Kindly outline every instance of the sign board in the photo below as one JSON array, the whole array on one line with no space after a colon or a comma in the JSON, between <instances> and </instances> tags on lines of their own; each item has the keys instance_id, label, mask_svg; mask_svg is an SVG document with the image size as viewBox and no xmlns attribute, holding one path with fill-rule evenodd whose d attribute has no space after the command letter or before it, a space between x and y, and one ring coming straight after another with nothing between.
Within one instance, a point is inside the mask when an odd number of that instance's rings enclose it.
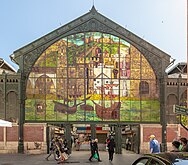
<instances>
[{"instance_id":1,"label":"sign board","mask_svg":"<svg viewBox=\"0 0 188 165\"><path fill-rule=\"evenodd\" d=\"M104 126L106 127L102 127L102 130L106 130L110 131L110 127Z\"/></svg>"},{"instance_id":2,"label":"sign board","mask_svg":"<svg viewBox=\"0 0 188 165\"><path fill-rule=\"evenodd\" d=\"M174 113L182 115L184 115L188 116L188 109L184 107L176 105L173 105L173 109Z\"/></svg>"}]
</instances>

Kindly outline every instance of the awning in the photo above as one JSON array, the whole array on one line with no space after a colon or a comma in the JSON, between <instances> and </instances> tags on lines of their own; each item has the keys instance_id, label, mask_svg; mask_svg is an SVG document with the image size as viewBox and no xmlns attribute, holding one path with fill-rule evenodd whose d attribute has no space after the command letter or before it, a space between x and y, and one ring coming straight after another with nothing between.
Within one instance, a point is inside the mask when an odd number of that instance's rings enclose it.
<instances>
[{"instance_id":1,"label":"awning","mask_svg":"<svg viewBox=\"0 0 188 165\"><path fill-rule=\"evenodd\" d=\"M0 127L12 127L12 123L11 122L0 119Z\"/></svg>"}]
</instances>

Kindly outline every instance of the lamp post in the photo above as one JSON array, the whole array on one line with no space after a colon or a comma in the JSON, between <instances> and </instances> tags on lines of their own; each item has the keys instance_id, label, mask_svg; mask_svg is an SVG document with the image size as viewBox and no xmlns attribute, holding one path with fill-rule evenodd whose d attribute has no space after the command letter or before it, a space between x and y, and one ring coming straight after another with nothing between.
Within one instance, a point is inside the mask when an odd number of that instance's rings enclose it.
<instances>
[{"instance_id":1,"label":"lamp post","mask_svg":"<svg viewBox=\"0 0 188 165\"><path fill-rule=\"evenodd\" d=\"M167 75L164 74L161 78L160 81L160 108L161 110L160 115L161 113L160 118L160 120L162 128L162 150L164 153L167 149L166 140L167 129L166 131L167 126L166 117L166 83Z\"/></svg>"},{"instance_id":2,"label":"lamp post","mask_svg":"<svg viewBox=\"0 0 188 165\"><path fill-rule=\"evenodd\" d=\"M24 94L23 90L24 80L23 72L21 71L20 86L19 85L20 96L19 101L20 99L20 106L19 121L19 127L18 131L19 129L18 134L19 138L18 139L18 153L24 153L24 139L23 141L24 133L23 134L24 126Z\"/></svg>"},{"instance_id":3,"label":"lamp post","mask_svg":"<svg viewBox=\"0 0 188 165\"><path fill-rule=\"evenodd\" d=\"M25 81L26 79L24 71L24 56L21 56L20 60L21 62L20 68L18 72L20 72L19 90L19 101L20 109L19 116L19 120L18 137L18 153L24 153L24 130L25 114L25 86L26 82Z\"/></svg>"}]
</instances>

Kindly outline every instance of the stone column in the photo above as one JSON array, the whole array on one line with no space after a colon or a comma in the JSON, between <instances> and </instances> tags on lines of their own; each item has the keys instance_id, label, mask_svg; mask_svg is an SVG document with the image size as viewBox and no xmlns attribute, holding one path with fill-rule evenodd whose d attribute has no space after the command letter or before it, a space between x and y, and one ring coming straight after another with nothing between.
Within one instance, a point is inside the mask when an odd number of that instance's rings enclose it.
<instances>
[{"instance_id":1,"label":"stone column","mask_svg":"<svg viewBox=\"0 0 188 165\"><path fill-rule=\"evenodd\" d=\"M26 93L25 88L25 79L26 79L24 71L24 60L23 56L21 56L20 63L21 63L20 70L19 69L21 76L21 77L19 81L19 99L20 107L19 120L18 137L19 137L18 140L18 153L24 153L24 129L25 113L25 91Z\"/></svg>"},{"instance_id":2,"label":"stone column","mask_svg":"<svg viewBox=\"0 0 188 165\"><path fill-rule=\"evenodd\" d=\"M121 129L121 125L117 124L115 127L115 139L114 139L116 144L115 153L118 154L122 154L122 138Z\"/></svg>"},{"instance_id":3,"label":"stone column","mask_svg":"<svg viewBox=\"0 0 188 165\"><path fill-rule=\"evenodd\" d=\"M160 78L160 122L162 126L162 142L161 147L162 145L162 150L163 152L167 151L167 142L166 137L167 139L166 135L167 133L167 129L166 126L167 128L166 115L166 81L167 77L168 76L164 75Z\"/></svg>"},{"instance_id":4,"label":"stone column","mask_svg":"<svg viewBox=\"0 0 188 165\"><path fill-rule=\"evenodd\" d=\"M49 148L51 139L49 138L49 134L50 130L49 132L49 126L47 125L47 126L43 128L45 128L44 131L44 136L45 134L44 138L44 142L46 142L47 148L47 154L49 154Z\"/></svg>"},{"instance_id":5,"label":"stone column","mask_svg":"<svg viewBox=\"0 0 188 165\"><path fill-rule=\"evenodd\" d=\"M91 130L91 139L95 139L96 137L96 124L90 124Z\"/></svg>"},{"instance_id":6,"label":"stone column","mask_svg":"<svg viewBox=\"0 0 188 165\"><path fill-rule=\"evenodd\" d=\"M3 137L4 143L4 147L6 147L7 143L7 128L5 126L3 129Z\"/></svg>"},{"instance_id":7,"label":"stone column","mask_svg":"<svg viewBox=\"0 0 188 165\"><path fill-rule=\"evenodd\" d=\"M67 141L69 150L69 154L70 153L72 152L71 139L71 124L67 124L63 125L65 126L65 137Z\"/></svg>"}]
</instances>

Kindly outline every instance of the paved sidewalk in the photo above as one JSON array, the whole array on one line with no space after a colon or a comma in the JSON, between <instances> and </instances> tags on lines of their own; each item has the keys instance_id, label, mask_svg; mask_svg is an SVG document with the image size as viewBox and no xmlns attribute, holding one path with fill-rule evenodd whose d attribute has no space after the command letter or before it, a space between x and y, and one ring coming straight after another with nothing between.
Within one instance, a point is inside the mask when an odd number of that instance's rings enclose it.
<instances>
[{"instance_id":1,"label":"paved sidewalk","mask_svg":"<svg viewBox=\"0 0 188 165\"><path fill-rule=\"evenodd\" d=\"M61 164L84 165L88 165L92 164L97 165L95 164L104 165L131 165L134 160L140 156L139 154L134 154L134 153L123 150L123 154L114 154L114 159L111 163L108 159L108 152L104 151L99 151L99 152L102 162L98 162L97 160L93 160L91 163L88 159L90 156L90 151L73 151L71 157L65 162ZM57 161L54 161L53 158L53 154L49 159L49 161L46 161L45 158L48 155L46 154L37 155L19 154L0 154L0 165L57 165Z\"/></svg>"}]
</instances>

